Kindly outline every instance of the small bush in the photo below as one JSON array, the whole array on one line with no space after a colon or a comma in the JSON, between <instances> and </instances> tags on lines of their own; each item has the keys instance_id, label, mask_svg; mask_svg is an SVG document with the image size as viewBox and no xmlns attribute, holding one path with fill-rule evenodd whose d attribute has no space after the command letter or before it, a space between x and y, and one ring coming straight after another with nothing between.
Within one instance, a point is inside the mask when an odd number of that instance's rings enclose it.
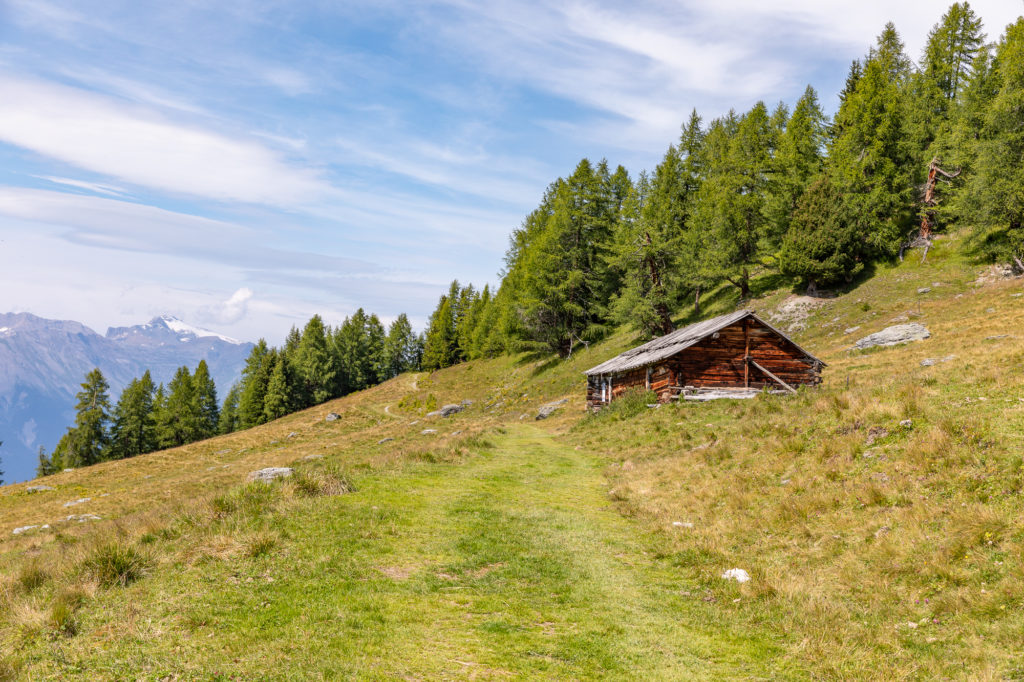
<instances>
[{"instance_id":1,"label":"small bush","mask_svg":"<svg viewBox=\"0 0 1024 682\"><path fill-rule=\"evenodd\" d=\"M345 494L356 490L347 474L337 469L330 468L325 470L311 473L299 471L290 479L296 494L305 497L329 496Z\"/></svg>"},{"instance_id":2,"label":"small bush","mask_svg":"<svg viewBox=\"0 0 1024 682\"><path fill-rule=\"evenodd\" d=\"M258 482L253 482L216 497L210 502L214 517L220 519L236 514L241 514L249 516L260 516L280 497L280 487Z\"/></svg>"},{"instance_id":3,"label":"small bush","mask_svg":"<svg viewBox=\"0 0 1024 682\"><path fill-rule=\"evenodd\" d=\"M80 590L71 588L61 592L55 599L50 609L47 619L49 626L56 635L66 637L72 637L78 632L78 625L76 617L76 612L84 600L85 595Z\"/></svg>"},{"instance_id":4,"label":"small bush","mask_svg":"<svg viewBox=\"0 0 1024 682\"><path fill-rule=\"evenodd\" d=\"M652 391L641 389L629 389L598 412L592 418L601 420L616 421L629 419L647 410L647 405L658 403L658 395Z\"/></svg>"},{"instance_id":5,"label":"small bush","mask_svg":"<svg viewBox=\"0 0 1024 682\"><path fill-rule=\"evenodd\" d=\"M147 558L132 546L116 542L111 542L95 548L85 560L83 566L86 572L94 578L102 587L125 586L141 578L144 574L149 562Z\"/></svg>"},{"instance_id":6,"label":"small bush","mask_svg":"<svg viewBox=\"0 0 1024 682\"><path fill-rule=\"evenodd\" d=\"M254 558L268 554L277 546L278 542L277 537L269 533L257 533L246 542L245 555L250 558Z\"/></svg>"},{"instance_id":7,"label":"small bush","mask_svg":"<svg viewBox=\"0 0 1024 682\"><path fill-rule=\"evenodd\" d=\"M43 585L49 577L48 572L34 561L23 564L20 569L17 577L17 581L26 592L30 592Z\"/></svg>"}]
</instances>

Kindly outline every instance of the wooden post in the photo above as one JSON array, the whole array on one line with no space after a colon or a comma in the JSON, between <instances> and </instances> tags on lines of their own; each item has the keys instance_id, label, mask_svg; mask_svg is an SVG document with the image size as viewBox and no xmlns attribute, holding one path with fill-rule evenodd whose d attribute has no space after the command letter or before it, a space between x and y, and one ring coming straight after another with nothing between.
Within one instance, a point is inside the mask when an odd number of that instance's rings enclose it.
<instances>
[{"instance_id":1,"label":"wooden post","mask_svg":"<svg viewBox=\"0 0 1024 682\"><path fill-rule=\"evenodd\" d=\"M745 350L744 363L744 387L749 389L749 368L751 360L750 355L749 324L749 318L744 323Z\"/></svg>"},{"instance_id":2,"label":"wooden post","mask_svg":"<svg viewBox=\"0 0 1024 682\"><path fill-rule=\"evenodd\" d=\"M794 394L797 392L795 389L782 380L752 359L750 362L770 378L776 382L785 389Z\"/></svg>"}]
</instances>

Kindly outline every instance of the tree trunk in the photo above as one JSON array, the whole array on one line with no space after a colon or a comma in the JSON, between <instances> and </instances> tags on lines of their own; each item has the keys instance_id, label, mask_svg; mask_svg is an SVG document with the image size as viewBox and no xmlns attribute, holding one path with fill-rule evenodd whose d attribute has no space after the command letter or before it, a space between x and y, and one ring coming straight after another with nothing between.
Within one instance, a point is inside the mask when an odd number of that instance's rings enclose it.
<instances>
[{"instance_id":1,"label":"tree trunk","mask_svg":"<svg viewBox=\"0 0 1024 682\"><path fill-rule=\"evenodd\" d=\"M696 316L699 316L701 311L700 303L701 295L701 287L698 285L696 289L694 301L694 311Z\"/></svg>"}]
</instances>

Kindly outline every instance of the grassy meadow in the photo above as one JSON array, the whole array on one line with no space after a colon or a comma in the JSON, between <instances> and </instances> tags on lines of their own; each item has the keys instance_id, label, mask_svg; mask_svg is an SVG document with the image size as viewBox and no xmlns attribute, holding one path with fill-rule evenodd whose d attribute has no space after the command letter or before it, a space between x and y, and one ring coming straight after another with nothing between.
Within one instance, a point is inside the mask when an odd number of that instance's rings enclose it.
<instances>
[{"instance_id":1,"label":"grassy meadow","mask_svg":"<svg viewBox=\"0 0 1024 682\"><path fill-rule=\"evenodd\" d=\"M835 298L803 303L766 276L750 306L776 323L827 363L823 387L796 395L647 408L641 395L593 417L583 414L583 370L636 343L628 329L565 360L504 358L408 376L250 430L180 448L64 473L0 490L0 679L870 679L1019 679L1024 670L1024 282L990 277L954 237L938 240L923 264L917 251ZM907 319L928 325L932 338L900 347L852 352L855 339ZM277 484L246 483L248 471L270 466L294 466L297 474ZM424 417L430 407L466 399L474 404L448 420ZM725 288L706 297L708 316L733 309L735 294ZM571 400L549 420L533 421L539 405L564 396ZM744 568L753 578L743 585L720 578L730 568Z\"/></svg>"}]
</instances>

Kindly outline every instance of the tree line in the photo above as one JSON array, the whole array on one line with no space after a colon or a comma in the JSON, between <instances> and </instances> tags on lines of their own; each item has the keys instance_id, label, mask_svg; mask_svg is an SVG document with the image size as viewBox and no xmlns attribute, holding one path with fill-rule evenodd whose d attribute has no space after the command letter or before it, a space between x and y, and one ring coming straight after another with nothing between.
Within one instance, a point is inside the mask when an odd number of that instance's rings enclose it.
<instances>
[{"instance_id":1,"label":"tree line","mask_svg":"<svg viewBox=\"0 0 1024 682\"><path fill-rule=\"evenodd\" d=\"M376 314L367 315L361 308L334 330L324 324L320 315L314 315L301 331L293 327L280 349L269 346L262 338L252 349L239 382L232 386L222 404L218 404L217 389L204 359L192 373L187 366L180 367L167 385L155 385L148 370L125 387L115 405L111 405L108 382L98 367L87 374L76 397L76 419L49 455L40 447L37 475L48 475L66 468L75 468L109 460L122 459L162 449L179 446L261 424L292 412L368 387L419 367L422 355L423 339L413 331L406 314L399 315L386 331Z\"/></svg>"},{"instance_id":2,"label":"tree line","mask_svg":"<svg viewBox=\"0 0 1024 682\"><path fill-rule=\"evenodd\" d=\"M1024 269L1024 17L1008 27L997 43L987 43L981 22L967 2L953 4L929 34L922 56L916 63L908 57L894 25L888 23L866 55L851 64L834 117L826 117L814 87L808 86L793 106L758 103L744 113L733 111L707 122L694 110L654 171L631 178L624 168L582 159L570 176L557 179L511 237L497 293L453 285L432 316L425 338L424 368L442 367L466 359L526 351L554 352L563 357L604 335L613 325L629 323L650 337L673 330L672 313L689 300L699 315L702 294L723 285L734 289L741 300L751 297L753 277L773 272L816 293L817 288L849 284L872 262L895 258L924 228L968 227L979 252ZM947 170L928 203L924 198L928 170L935 165Z\"/></svg>"},{"instance_id":3,"label":"tree line","mask_svg":"<svg viewBox=\"0 0 1024 682\"><path fill-rule=\"evenodd\" d=\"M97 367L88 373L77 395L75 423L63 435L51 454L40 448L37 476L49 475L65 468L75 468L109 460L122 459L161 449L183 445L210 437L219 432L219 412L216 389L206 362L202 359L192 373L186 365L179 368L167 386L155 385L148 370L139 378L133 379L123 390L116 404L112 408L109 393L109 383Z\"/></svg>"}]
</instances>

